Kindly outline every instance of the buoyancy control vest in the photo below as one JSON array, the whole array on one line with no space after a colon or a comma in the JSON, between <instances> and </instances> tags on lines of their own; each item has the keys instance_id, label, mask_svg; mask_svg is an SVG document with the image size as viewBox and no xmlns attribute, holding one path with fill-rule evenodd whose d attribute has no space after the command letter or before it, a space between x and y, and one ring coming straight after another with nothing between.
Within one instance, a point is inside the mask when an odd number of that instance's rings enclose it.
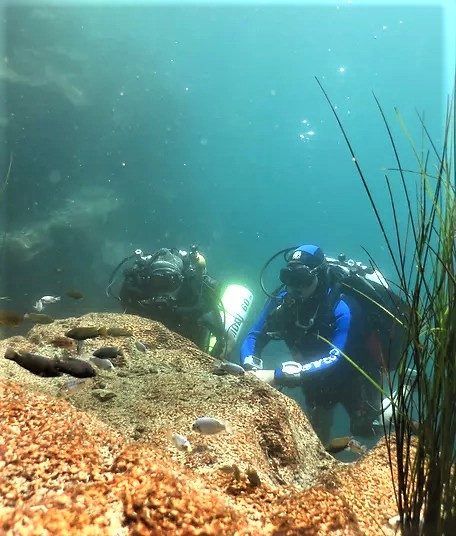
<instances>
[{"instance_id":1,"label":"buoyancy control vest","mask_svg":"<svg viewBox=\"0 0 456 536\"><path fill-rule=\"evenodd\" d=\"M386 280L379 270L371 268L359 262L348 259L342 254L336 259L326 257L326 267L331 288L328 309L332 311L341 294L347 294L353 296L362 307L368 329L372 351L380 361L380 365L387 370L395 369L403 352L406 339L408 308L407 304L391 289Z\"/></svg>"}]
</instances>

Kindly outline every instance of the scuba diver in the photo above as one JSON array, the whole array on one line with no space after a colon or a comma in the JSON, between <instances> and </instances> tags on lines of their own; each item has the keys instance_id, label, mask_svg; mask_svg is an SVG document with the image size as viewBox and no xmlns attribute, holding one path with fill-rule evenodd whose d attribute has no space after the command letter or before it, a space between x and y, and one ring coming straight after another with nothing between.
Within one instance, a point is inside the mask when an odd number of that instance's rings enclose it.
<instances>
[{"instance_id":1,"label":"scuba diver","mask_svg":"<svg viewBox=\"0 0 456 536\"><path fill-rule=\"evenodd\" d=\"M225 352L226 340L225 328L220 310L220 285L206 273L206 260L193 244L189 252L183 250L162 248L152 254L146 255L139 249L132 255L124 259L114 270L106 290L108 295L119 300L125 312L159 321L169 329L191 340L201 349L216 357L220 356ZM135 259L133 265L123 272L124 277L118 298L112 295L111 289L118 271L126 262Z\"/></svg>"},{"instance_id":2,"label":"scuba diver","mask_svg":"<svg viewBox=\"0 0 456 536\"><path fill-rule=\"evenodd\" d=\"M329 441L335 404L341 403L349 415L352 436L372 437L376 434L372 423L381 411L381 393L342 354L346 355L381 386L382 371L395 370L402 351L405 332L402 320L405 313L403 302L390 290L386 281L380 272L340 255L338 259L327 258L318 245L302 245L282 250L268 260L261 273L261 286L269 298L262 312L241 345L241 363L246 370L252 370L261 379L278 387L301 387L305 398L309 420L323 443ZM271 340L283 340L291 353L293 361L285 361L276 370L263 370L262 350ZM281 285L272 293L266 292L263 282L264 271L274 259L283 253L287 265L280 270Z\"/></svg>"}]
</instances>

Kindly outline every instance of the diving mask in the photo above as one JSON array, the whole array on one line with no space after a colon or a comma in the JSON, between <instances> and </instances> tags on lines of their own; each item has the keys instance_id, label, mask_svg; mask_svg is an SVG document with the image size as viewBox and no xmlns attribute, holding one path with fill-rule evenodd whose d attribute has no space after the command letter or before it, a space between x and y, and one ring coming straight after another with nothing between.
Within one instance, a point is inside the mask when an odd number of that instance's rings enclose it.
<instances>
[{"instance_id":1,"label":"diving mask","mask_svg":"<svg viewBox=\"0 0 456 536\"><path fill-rule=\"evenodd\" d=\"M172 270L160 270L152 272L149 276L149 281L148 281L150 290L155 294L168 293L173 293L178 290L181 284L183 279L182 275Z\"/></svg>"},{"instance_id":2,"label":"diving mask","mask_svg":"<svg viewBox=\"0 0 456 536\"><path fill-rule=\"evenodd\" d=\"M311 269L306 265L298 263L289 263L288 265L280 270L280 280L285 286L297 289L308 288L316 281L318 267Z\"/></svg>"}]
</instances>

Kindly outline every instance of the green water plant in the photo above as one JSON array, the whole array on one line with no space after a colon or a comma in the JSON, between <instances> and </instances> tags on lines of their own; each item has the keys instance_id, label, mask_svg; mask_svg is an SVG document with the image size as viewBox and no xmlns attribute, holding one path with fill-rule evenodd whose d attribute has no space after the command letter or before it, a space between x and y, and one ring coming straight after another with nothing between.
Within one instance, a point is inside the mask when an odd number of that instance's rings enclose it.
<instances>
[{"instance_id":1,"label":"green water plant","mask_svg":"<svg viewBox=\"0 0 456 536\"><path fill-rule=\"evenodd\" d=\"M9 181L12 167L13 163L13 155L11 152L8 165L6 172L4 176L0 182L0 200L2 199L5 192L7 188Z\"/></svg>"},{"instance_id":2,"label":"green water plant","mask_svg":"<svg viewBox=\"0 0 456 536\"><path fill-rule=\"evenodd\" d=\"M8 166L5 174L0 181L0 203L3 201L5 194L10 178L13 162L13 152L10 155ZM4 244L6 236L6 230L2 227L6 227L5 214L4 212L0 212L0 265L3 261L2 255L4 250Z\"/></svg>"},{"instance_id":3,"label":"green water plant","mask_svg":"<svg viewBox=\"0 0 456 536\"><path fill-rule=\"evenodd\" d=\"M362 169L342 122L322 85L317 80L337 120L373 210L395 270L396 291L407 305L406 321L406 335L397 370L390 373L386 371L386 384L380 389L387 392L392 404L392 418L383 422L398 510L401 534L408 536L452 536L456 534L456 248L456 186L455 163L456 158L454 93L448 104L442 139L439 148L430 134L423 118L417 115L423 136L423 147L418 150L397 109L396 116L407 140L416 164L416 170L403 167L403 155L380 103L374 96L392 149L395 165L384 177L389 198L388 215L375 200L372 188ZM406 223L400 220L406 206ZM370 260L376 268L375 259Z\"/></svg>"}]
</instances>

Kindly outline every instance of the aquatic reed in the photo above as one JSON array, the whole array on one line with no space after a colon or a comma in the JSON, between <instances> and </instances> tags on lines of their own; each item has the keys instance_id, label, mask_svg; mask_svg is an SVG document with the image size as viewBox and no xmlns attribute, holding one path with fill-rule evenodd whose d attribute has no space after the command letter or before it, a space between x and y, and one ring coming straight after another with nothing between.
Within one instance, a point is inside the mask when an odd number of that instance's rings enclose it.
<instances>
[{"instance_id":1,"label":"aquatic reed","mask_svg":"<svg viewBox=\"0 0 456 536\"><path fill-rule=\"evenodd\" d=\"M417 164L416 171L404 169L396 141L382 107L375 97L392 149L397 167L384 177L389 196L393 232L387 232L386 219L376 202L341 121L325 90L317 80L337 120L382 232L390 256L395 268L398 293L407 306L406 320L407 332L397 369L391 373L386 372L386 389L392 402L392 420L383 420L392 472L397 474L394 484L402 534L409 536L448 536L456 534L456 255L456 188L455 161L456 155L454 94L448 105L442 144L437 148L423 119L419 116L425 147L418 151L410 136L398 111L396 115L408 140ZM397 184L393 183L392 172L399 177L399 187L405 201L407 216L406 225L400 224Z\"/></svg>"},{"instance_id":2,"label":"aquatic reed","mask_svg":"<svg viewBox=\"0 0 456 536\"><path fill-rule=\"evenodd\" d=\"M11 152L8 165L5 175L1 180L0 183L0 200L1 200L7 188L9 182L13 161L13 155Z\"/></svg>"}]
</instances>

